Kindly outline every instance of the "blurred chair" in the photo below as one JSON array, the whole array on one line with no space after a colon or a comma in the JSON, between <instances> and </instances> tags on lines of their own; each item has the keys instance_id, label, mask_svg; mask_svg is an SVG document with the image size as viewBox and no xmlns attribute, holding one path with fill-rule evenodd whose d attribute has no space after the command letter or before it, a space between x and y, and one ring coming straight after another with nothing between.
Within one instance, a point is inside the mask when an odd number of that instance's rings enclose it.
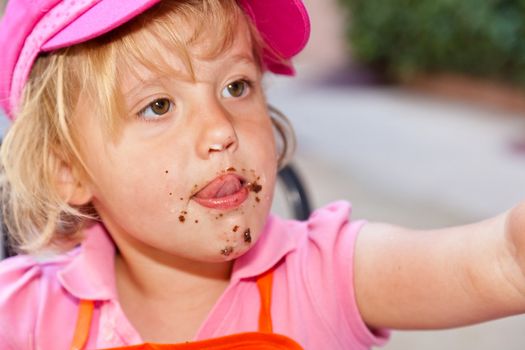
<instances>
[{"instance_id":1,"label":"blurred chair","mask_svg":"<svg viewBox=\"0 0 525 350\"><path fill-rule=\"evenodd\" d=\"M278 175L279 180L283 185L285 199L293 214L293 217L298 220L306 220L309 216L311 212L311 208L310 201L305 188L297 172L293 166L290 164L281 169ZM5 234L7 231L5 225L2 225L1 239L2 247L2 254L0 258L3 258L15 255L14 250L9 245Z\"/></svg>"},{"instance_id":2,"label":"blurred chair","mask_svg":"<svg viewBox=\"0 0 525 350\"><path fill-rule=\"evenodd\" d=\"M283 184L284 190L284 197L293 214L293 217L298 220L306 220L310 216L311 210L311 205L308 193L299 175L298 171L296 171L293 165L289 164L282 169L281 169L278 175L278 179Z\"/></svg>"},{"instance_id":3,"label":"blurred chair","mask_svg":"<svg viewBox=\"0 0 525 350\"><path fill-rule=\"evenodd\" d=\"M15 253L13 249L9 246L6 234L7 230L4 224L1 225L1 230L0 234L1 238L0 243L2 250L1 248L0 260L15 255Z\"/></svg>"}]
</instances>

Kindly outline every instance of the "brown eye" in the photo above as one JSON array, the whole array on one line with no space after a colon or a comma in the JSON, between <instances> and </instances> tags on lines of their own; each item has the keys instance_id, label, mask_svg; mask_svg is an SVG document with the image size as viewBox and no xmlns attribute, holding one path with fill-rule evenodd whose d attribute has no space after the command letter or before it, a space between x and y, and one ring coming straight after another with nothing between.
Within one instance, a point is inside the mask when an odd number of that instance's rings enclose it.
<instances>
[{"instance_id":1,"label":"brown eye","mask_svg":"<svg viewBox=\"0 0 525 350\"><path fill-rule=\"evenodd\" d=\"M150 105L152 110L155 114L161 115L167 113L169 110L171 106L170 101L167 99L159 99L155 101Z\"/></svg>"},{"instance_id":2,"label":"brown eye","mask_svg":"<svg viewBox=\"0 0 525 350\"><path fill-rule=\"evenodd\" d=\"M248 82L244 80L238 80L229 84L228 84L222 92L222 96L228 98L228 97L232 97L236 98L241 97L245 94L249 86Z\"/></svg>"},{"instance_id":3,"label":"brown eye","mask_svg":"<svg viewBox=\"0 0 525 350\"><path fill-rule=\"evenodd\" d=\"M155 100L151 103L145 108L139 112L139 116L145 119L154 119L167 113L173 108L173 102L166 98L162 98Z\"/></svg>"}]
</instances>

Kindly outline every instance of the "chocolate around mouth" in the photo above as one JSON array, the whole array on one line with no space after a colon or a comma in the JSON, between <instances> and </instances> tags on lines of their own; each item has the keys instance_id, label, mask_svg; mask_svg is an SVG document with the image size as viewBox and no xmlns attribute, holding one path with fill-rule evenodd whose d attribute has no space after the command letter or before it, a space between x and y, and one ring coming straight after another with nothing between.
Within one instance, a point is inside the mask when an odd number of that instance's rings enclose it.
<instances>
[{"instance_id":1,"label":"chocolate around mouth","mask_svg":"<svg viewBox=\"0 0 525 350\"><path fill-rule=\"evenodd\" d=\"M240 176L232 173L228 173L217 177L211 181L192 195L192 197L202 199L221 198L229 196L241 190L246 184L246 180Z\"/></svg>"}]
</instances>

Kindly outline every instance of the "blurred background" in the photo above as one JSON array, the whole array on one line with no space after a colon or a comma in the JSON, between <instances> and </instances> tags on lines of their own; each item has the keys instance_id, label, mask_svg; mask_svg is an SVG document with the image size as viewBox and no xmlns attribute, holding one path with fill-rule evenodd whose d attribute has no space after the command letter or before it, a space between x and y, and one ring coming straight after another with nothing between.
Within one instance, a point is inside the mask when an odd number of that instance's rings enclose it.
<instances>
[{"instance_id":1,"label":"blurred background","mask_svg":"<svg viewBox=\"0 0 525 350\"><path fill-rule=\"evenodd\" d=\"M353 203L353 218L387 222L415 228L433 228L470 223L502 212L525 198L525 39L525 0L388 0L305 0L312 19L312 35L308 46L296 61L298 75L294 79L269 76L266 82L270 102L288 115L295 127L298 143L294 165L307 188L312 204L316 208L338 199L347 199ZM436 349L525 349L525 315L454 330L395 332L386 350ZM281 184L275 196L274 211L289 218L293 215ZM9 124L3 118L0 123L0 132L4 133Z\"/></svg>"},{"instance_id":2,"label":"blurred background","mask_svg":"<svg viewBox=\"0 0 525 350\"><path fill-rule=\"evenodd\" d=\"M353 218L388 222L415 228L433 228L470 223L502 212L525 198L525 15L525 0L388 0L305 0L312 19L312 35L308 46L297 60L297 78L270 77L267 82L269 101L285 112L292 121L298 138L298 147L294 163L308 189L314 208L338 199L347 199L353 203ZM423 349L483 349L525 349L525 316L517 316L474 326L451 330L394 332L391 341L383 348L390 350ZM274 210L289 216L285 197L278 191Z\"/></svg>"}]
</instances>

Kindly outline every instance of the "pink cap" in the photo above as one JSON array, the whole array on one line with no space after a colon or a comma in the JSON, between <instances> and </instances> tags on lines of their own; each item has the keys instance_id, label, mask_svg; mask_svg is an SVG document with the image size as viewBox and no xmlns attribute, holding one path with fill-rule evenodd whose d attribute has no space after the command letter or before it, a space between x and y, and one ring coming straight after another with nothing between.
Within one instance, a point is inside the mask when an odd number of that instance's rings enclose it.
<instances>
[{"instance_id":1,"label":"pink cap","mask_svg":"<svg viewBox=\"0 0 525 350\"><path fill-rule=\"evenodd\" d=\"M20 100L21 93L29 75L32 66L39 53L55 50L83 42L108 32L138 15L160 1L158 0L9 0L0 26L0 46L3 50L0 54L0 105L12 120ZM301 0L238 0L241 6L254 22L270 49L265 51L264 58L267 69L278 74L293 75L294 71L292 66L277 59L276 53L283 59L290 59L303 49L309 37L310 31L310 24L307 12Z\"/></svg>"}]
</instances>

